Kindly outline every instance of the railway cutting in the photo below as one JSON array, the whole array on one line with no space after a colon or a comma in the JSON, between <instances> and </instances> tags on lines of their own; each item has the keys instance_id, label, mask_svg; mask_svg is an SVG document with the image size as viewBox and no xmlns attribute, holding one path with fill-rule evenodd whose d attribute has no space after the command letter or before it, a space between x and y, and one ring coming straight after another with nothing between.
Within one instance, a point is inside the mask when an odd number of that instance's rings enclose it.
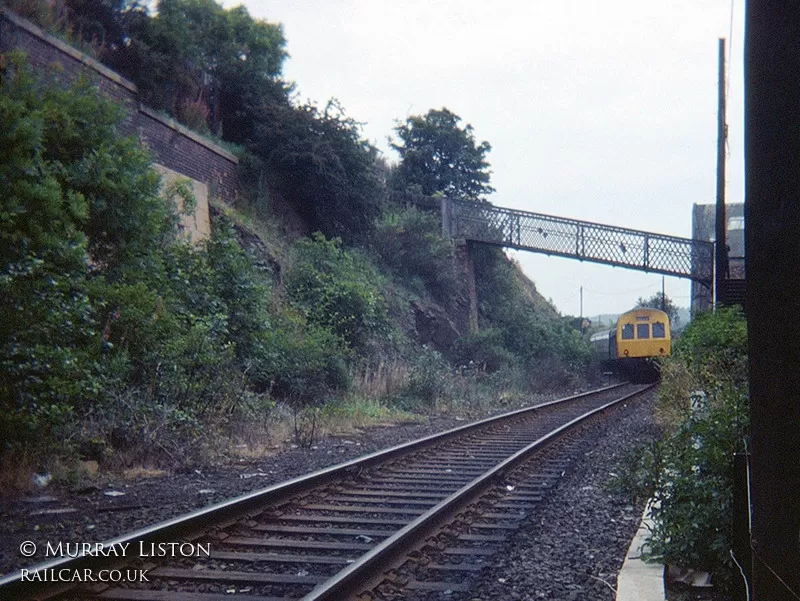
<instances>
[{"instance_id":1,"label":"railway cutting","mask_svg":"<svg viewBox=\"0 0 800 601\"><path fill-rule=\"evenodd\" d=\"M651 387L624 384L611 386L487 419L326 469L103 543L103 549L121 549L132 553L95 553L88 551L26 568L25 575L15 574L0 580L0 596L4 599L111 599L135 601L218 601L234 599L257 601L376 599L422 599L444 594L455 600L468 593L471 579L492 563L492 557L521 520L528 518L565 470L563 450L580 438L581 430Z\"/></svg>"}]
</instances>

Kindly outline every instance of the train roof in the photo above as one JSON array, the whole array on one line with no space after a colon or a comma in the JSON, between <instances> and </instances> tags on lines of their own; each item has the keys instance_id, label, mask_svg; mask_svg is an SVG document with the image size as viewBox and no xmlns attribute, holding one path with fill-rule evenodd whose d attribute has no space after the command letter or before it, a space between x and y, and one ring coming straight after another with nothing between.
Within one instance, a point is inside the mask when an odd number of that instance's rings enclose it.
<instances>
[{"instance_id":1,"label":"train roof","mask_svg":"<svg viewBox=\"0 0 800 601\"><path fill-rule=\"evenodd\" d=\"M627 318L634 315L641 315L645 314L652 315L656 314L657 315L662 316L666 319L668 319L668 314L660 309L645 307L640 308L636 308L621 314L618 319L618 321Z\"/></svg>"},{"instance_id":2,"label":"train roof","mask_svg":"<svg viewBox=\"0 0 800 601\"><path fill-rule=\"evenodd\" d=\"M595 333L590 336L590 342L608 339L611 334L617 331L614 329L608 329L610 330L605 330Z\"/></svg>"}]
</instances>

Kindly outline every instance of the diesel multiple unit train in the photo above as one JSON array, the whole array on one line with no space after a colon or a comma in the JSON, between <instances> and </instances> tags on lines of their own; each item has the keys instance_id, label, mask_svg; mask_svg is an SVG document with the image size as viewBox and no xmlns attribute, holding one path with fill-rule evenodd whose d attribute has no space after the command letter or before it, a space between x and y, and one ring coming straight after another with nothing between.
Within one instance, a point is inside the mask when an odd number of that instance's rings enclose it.
<instances>
[{"instance_id":1,"label":"diesel multiple unit train","mask_svg":"<svg viewBox=\"0 0 800 601\"><path fill-rule=\"evenodd\" d=\"M591 336L590 340L596 355L605 368L615 372L620 376L636 382L655 381L658 377L658 370L654 358L669 356L671 351L671 333L668 315L664 311L648 308L639 308L625 313L620 316L614 329L598 332Z\"/></svg>"}]
</instances>

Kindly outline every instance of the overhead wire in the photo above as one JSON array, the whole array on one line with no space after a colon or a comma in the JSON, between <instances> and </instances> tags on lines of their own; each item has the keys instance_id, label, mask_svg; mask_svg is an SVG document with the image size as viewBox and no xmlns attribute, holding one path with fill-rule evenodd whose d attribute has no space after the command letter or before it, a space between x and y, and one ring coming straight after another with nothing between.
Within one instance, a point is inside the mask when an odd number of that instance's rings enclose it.
<instances>
[{"instance_id":1,"label":"overhead wire","mask_svg":"<svg viewBox=\"0 0 800 601\"><path fill-rule=\"evenodd\" d=\"M634 294L640 292L651 289L655 286L660 286L660 284L651 284L644 287L633 290L626 291L612 292L602 292L590 289L584 286L584 291L599 295L606 296L618 296L630 294Z\"/></svg>"}]
</instances>

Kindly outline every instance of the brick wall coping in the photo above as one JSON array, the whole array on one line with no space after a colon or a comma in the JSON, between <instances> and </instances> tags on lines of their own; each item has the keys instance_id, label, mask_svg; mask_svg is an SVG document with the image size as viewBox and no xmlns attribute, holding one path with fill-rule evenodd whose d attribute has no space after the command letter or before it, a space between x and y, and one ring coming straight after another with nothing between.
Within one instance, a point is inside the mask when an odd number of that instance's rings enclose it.
<instances>
[{"instance_id":1,"label":"brick wall coping","mask_svg":"<svg viewBox=\"0 0 800 601\"><path fill-rule=\"evenodd\" d=\"M236 156L199 134L195 132L171 118L160 114L143 104L138 102L138 110L142 113L172 129L184 136L205 147L217 154L238 165L239 161Z\"/></svg>"}]
</instances>

